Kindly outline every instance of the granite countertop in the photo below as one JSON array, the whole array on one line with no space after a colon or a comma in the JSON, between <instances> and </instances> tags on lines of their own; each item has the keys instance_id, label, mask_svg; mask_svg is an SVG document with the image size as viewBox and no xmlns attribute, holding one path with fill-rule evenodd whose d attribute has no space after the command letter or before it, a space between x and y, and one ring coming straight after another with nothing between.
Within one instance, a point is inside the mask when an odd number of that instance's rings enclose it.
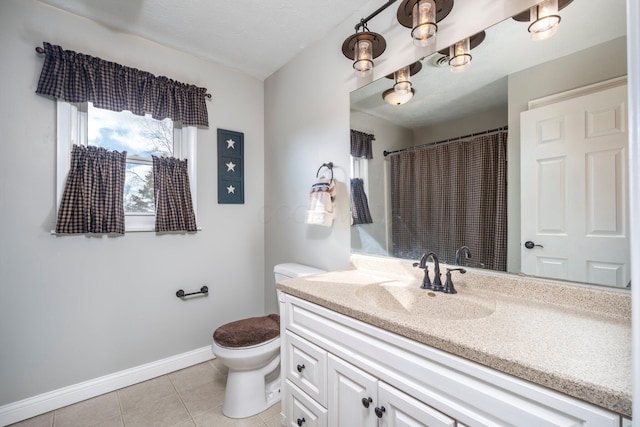
<instances>
[{"instance_id":1,"label":"granite countertop","mask_svg":"<svg viewBox=\"0 0 640 427\"><path fill-rule=\"evenodd\" d=\"M470 269L464 276L454 271L453 278L458 294L430 293L419 288L423 273L407 261L367 256L353 255L351 269L277 282L277 289L370 324L503 372L558 391L626 416L632 416L631 300L629 292L569 284ZM408 304L417 294L421 302L413 307ZM442 265L443 278L446 266Z\"/></svg>"}]
</instances>

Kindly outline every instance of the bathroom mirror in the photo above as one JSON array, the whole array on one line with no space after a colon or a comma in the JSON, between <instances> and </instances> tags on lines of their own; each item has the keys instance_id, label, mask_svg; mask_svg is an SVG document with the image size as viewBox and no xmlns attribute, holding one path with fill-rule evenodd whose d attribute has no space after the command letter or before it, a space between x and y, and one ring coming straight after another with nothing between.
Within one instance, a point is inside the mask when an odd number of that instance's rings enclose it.
<instances>
[{"instance_id":1,"label":"bathroom mirror","mask_svg":"<svg viewBox=\"0 0 640 427\"><path fill-rule=\"evenodd\" d=\"M506 272L523 274L523 258L527 256L525 241L536 238L521 236L521 224L530 220L522 217L521 202L536 195L521 193L521 113L527 110L530 102L603 82L624 83L626 74L626 8L624 0L613 0L607 3L575 0L560 11L562 19L556 34L547 40L533 41L527 31L528 23L509 19L487 29L484 41L471 50L472 60L468 69L458 73L451 72L442 54L436 53L422 60L422 69L410 78L416 95L409 101L399 106L386 103L381 94L395 85L393 79L381 78L351 93L351 129L374 135L372 160L355 159L352 163L352 177L363 178L373 223L351 226L351 252L387 256L399 256L393 251L390 158L382 153L451 140L503 127L508 127L506 148L507 216ZM612 275L617 277L616 284L609 280L574 279L553 274L549 277L624 288L628 285L629 269L628 264ZM618 215L624 232L628 231L627 178L624 172L619 197L624 208ZM589 261L591 254L584 252L583 245L575 245L569 251ZM416 254L430 249L429 243L416 240ZM625 127L626 113L624 103L619 113ZM454 259L443 259L445 263L454 264ZM469 266L482 267L479 261ZM524 273L539 276L545 275L524 271Z\"/></svg>"}]
</instances>

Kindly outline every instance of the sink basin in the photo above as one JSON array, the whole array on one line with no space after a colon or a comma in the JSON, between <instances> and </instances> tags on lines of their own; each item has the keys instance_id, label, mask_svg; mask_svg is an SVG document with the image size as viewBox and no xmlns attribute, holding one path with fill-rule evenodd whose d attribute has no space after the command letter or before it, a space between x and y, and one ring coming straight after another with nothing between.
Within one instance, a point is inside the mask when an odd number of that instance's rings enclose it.
<instances>
[{"instance_id":1,"label":"sink basin","mask_svg":"<svg viewBox=\"0 0 640 427\"><path fill-rule=\"evenodd\" d=\"M381 310L439 319L450 320L478 319L491 315L495 310L496 304L495 299L466 289L456 294L451 295L419 288L401 283L369 284L356 289L356 296L365 303Z\"/></svg>"}]
</instances>

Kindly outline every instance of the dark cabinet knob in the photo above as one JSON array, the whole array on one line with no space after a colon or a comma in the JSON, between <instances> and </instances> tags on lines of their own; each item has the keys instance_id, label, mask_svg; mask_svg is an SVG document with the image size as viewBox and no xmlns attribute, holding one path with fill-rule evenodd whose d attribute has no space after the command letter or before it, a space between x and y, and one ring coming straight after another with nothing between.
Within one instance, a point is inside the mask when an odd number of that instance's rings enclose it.
<instances>
[{"instance_id":1,"label":"dark cabinet knob","mask_svg":"<svg viewBox=\"0 0 640 427\"><path fill-rule=\"evenodd\" d=\"M298 418L297 420L297 424L298 426L302 426L305 421L306 421L305 418Z\"/></svg>"},{"instance_id":2,"label":"dark cabinet knob","mask_svg":"<svg viewBox=\"0 0 640 427\"><path fill-rule=\"evenodd\" d=\"M369 408L370 404L371 402L372 404L372 398L370 397L368 398L362 398L362 403L365 408Z\"/></svg>"},{"instance_id":3,"label":"dark cabinet knob","mask_svg":"<svg viewBox=\"0 0 640 427\"><path fill-rule=\"evenodd\" d=\"M531 241L526 241L524 244L525 248L529 249L533 249L534 247L538 247L543 248L543 246L535 243Z\"/></svg>"},{"instance_id":4,"label":"dark cabinet knob","mask_svg":"<svg viewBox=\"0 0 640 427\"><path fill-rule=\"evenodd\" d=\"M303 364L298 364L296 368L299 373L303 373L301 372L305 369L305 365Z\"/></svg>"},{"instance_id":5,"label":"dark cabinet knob","mask_svg":"<svg viewBox=\"0 0 640 427\"><path fill-rule=\"evenodd\" d=\"M386 411L385 407L383 406L379 407L376 407L374 411L375 411L375 413L378 418L382 418L382 417Z\"/></svg>"}]
</instances>

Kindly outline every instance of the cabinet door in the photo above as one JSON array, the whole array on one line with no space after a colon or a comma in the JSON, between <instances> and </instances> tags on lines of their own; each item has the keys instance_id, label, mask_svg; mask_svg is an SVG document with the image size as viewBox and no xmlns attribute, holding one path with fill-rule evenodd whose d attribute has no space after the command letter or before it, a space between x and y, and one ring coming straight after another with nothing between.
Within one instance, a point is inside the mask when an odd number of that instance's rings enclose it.
<instances>
[{"instance_id":1,"label":"cabinet door","mask_svg":"<svg viewBox=\"0 0 640 427\"><path fill-rule=\"evenodd\" d=\"M289 380L285 380L285 388L283 396L286 401L286 410L285 414L287 427L295 427L299 426L306 427L327 427L327 410L312 399Z\"/></svg>"},{"instance_id":2,"label":"cabinet door","mask_svg":"<svg viewBox=\"0 0 640 427\"><path fill-rule=\"evenodd\" d=\"M377 402L377 380L373 377L360 369L330 354L328 354L328 401L329 423L330 427L371 427L377 425L377 418L374 413Z\"/></svg>"},{"instance_id":3,"label":"cabinet door","mask_svg":"<svg viewBox=\"0 0 640 427\"><path fill-rule=\"evenodd\" d=\"M456 427L456 422L452 419L408 395L380 381L378 387L378 400L380 408L384 408L384 412L380 420L379 427Z\"/></svg>"},{"instance_id":4,"label":"cabinet door","mask_svg":"<svg viewBox=\"0 0 640 427\"><path fill-rule=\"evenodd\" d=\"M327 396L326 389L327 377L326 373L327 361L327 352L319 347L291 332L287 330L286 335L286 341L285 356L283 359L283 365L285 372L285 376L319 403L325 407L327 404Z\"/></svg>"}]
</instances>

